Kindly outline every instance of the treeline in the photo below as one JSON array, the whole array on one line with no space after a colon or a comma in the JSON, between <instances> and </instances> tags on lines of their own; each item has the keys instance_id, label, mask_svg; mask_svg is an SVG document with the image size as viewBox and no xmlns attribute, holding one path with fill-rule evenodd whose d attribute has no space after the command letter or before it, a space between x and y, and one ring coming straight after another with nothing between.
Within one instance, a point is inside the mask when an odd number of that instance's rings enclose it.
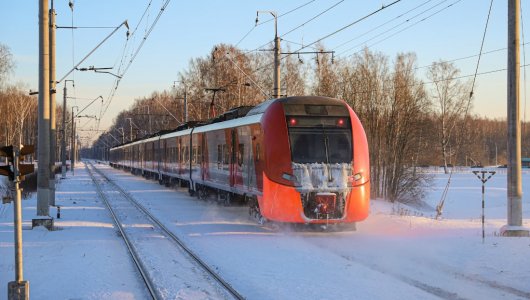
<instances>
[{"instance_id":1,"label":"treeline","mask_svg":"<svg viewBox=\"0 0 530 300\"><path fill-rule=\"evenodd\" d=\"M421 195L426 182L421 172L416 172L417 166L486 165L501 165L506 163L506 122L502 120L493 120L472 115L472 103L470 83L459 79L459 71L452 63L434 62L424 74L420 73L414 53L403 53L391 58L384 54L367 50L345 59L335 59L320 46L321 52L310 59L292 55L283 58L281 70L282 96L311 95L328 96L345 100L359 116L364 125L367 134L371 153L372 191L373 196L402 201L416 198ZM187 95L189 120L204 120L212 117L210 105L214 96L214 107L217 114L238 106L254 105L268 99L272 93L273 77L272 69L273 61L272 52L245 53L229 45L216 45L209 55L192 59L187 69L179 74L179 79L172 90L152 93L149 97L136 99L132 106L118 115L109 131L112 136L103 135L94 145L101 150L110 145L143 137L161 130L175 128L184 121L183 96ZM530 138L526 124L523 128L523 156L528 156Z\"/></svg>"},{"instance_id":2,"label":"treeline","mask_svg":"<svg viewBox=\"0 0 530 300\"><path fill-rule=\"evenodd\" d=\"M38 130L38 99L36 95L29 95L29 89L22 84L10 84L9 80L14 68L14 63L10 50L6 45L0 44L0 141L0 145L14 145L19 144L35 145L38 152L38 140L37 136ZM62 119L62 106L56 106L56 115L57 141L60 142L60 131ZM67 131L67 139L71 136L69 128ZM67 120L70 120L70 115L67 111ZM60 158L59 151L56 157ZM56 147L57 151L61 147Z\"/></svg>"},{"instance_id":3,"label":"treeline","mask_svg":"<svg viewBox=\"0 0 530 300\"><path fill-rule=\"evenodd\" d=\"M372 196L403 201L421 196L426 181L421 172L416 172L418 166L483 165L501 165L506 163L506 122L473 116L470 83L459 79L459 70L451 63L435 62L426 70L418 67L415 53L403 53L393 57L367 49L348 58L335 58L319 46L321 52L311 57L291 55L281 59L281 96L318 95L343 99L353 108L363 123L368 138L371 156ZM221 44L214 47L208 55L192 59L186 69L180 73L173 89L154 92L149 96L136 99L132 106L118 114L111 127L94 142L92 150L88 152L101 157L110 146L144 137L162 130L174 129L185 121L183 97L188 99L188 121L205 120L234 107L255 105L271 97L273 82L273 53L268 51L245 52L229 45ZM10 68L3 68L0 58L0 77L2 81L0 111L3 115L27 104L28 108L1 119L0 138L11 144L16 138L17 130L27 142L36 144L36 98L28 96L19 88L5 86L4 82ZM529 157L530 137L528 124L523 124L523 157ZM57 113L59 124L61 114Z\"/></svg>"}]
</instances>

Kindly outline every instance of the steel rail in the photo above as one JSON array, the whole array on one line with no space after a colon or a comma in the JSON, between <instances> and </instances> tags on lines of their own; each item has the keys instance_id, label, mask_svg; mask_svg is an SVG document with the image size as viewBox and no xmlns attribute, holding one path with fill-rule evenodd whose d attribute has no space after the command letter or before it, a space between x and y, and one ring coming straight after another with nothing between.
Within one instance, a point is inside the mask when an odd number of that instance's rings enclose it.
<instances>
[{"instance_id":1,"label":"steel rail","mask_svg":"<svg viewBox=\"0 0 530 300\"><path fill-rule=\"evenodd\" d=\"M104 178L111 184L124 196L139 209L154 223L183 250L201 267L219 283L223 287L236 299L241 300L245 299L242 295L238 293L235 289L211 268L196 254L179 238L157 219L142 205L137 202L131 195L118 185L102 172L96 168L90 163L96 172Z\"/></svg>"},{"instance_id":2,"label":"steel rail","mask_svg":"<svg viewBox=\"0 0 530 300\"><path fill-rule=\"evenodd\" d=\"M126 235L123 227L119 221L117 216L111 206L100 185L97 181L94 175L90 169L85 161L85 166L90 176L96 187L98 193L100 197L103 201L107 207L112 217L114 222L117 226L122 237L133 260L151 296L153 300L163 299L164 298L159 296L155 289L152 281L149 277L144 265L142 263L134 247ZM97 171L98 171L95 167L91 164L92 168ZM101 176L107 180L108 180L105 176Z\"/></svg>"}]
</instances>

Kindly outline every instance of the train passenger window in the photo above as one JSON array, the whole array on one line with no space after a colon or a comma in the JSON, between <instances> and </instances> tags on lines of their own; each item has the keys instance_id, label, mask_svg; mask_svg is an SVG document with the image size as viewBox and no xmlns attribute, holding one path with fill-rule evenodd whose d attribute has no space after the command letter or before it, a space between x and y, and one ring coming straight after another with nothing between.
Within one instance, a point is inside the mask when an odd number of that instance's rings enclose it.
<instances>
[{"instance_id":1,"label":"train passenger window","mask_svg":"<svg viewBox=\"0 0 530 300\"><path fill-rule=\"evenodd\" d=\"M198 146L197 151L197 162L198 164L202 163L202 157L201 146Z\"/></svg>"},{"instance_id":2,"label":"train passenger window","mask_svg":"<svg viewBox=\"0 0 530 300\"><path fill-rule=\"evenodd\" d=\"M180 144L178 147L178 159L179 163L182 163L183 159L183 148Z\"/></svg>"},{"instance_id":3,"label":"train passenger window","mask_svg":"<svg viewBox=\"0 0 530 300\"><path fill-rule=\"evenodd\" d=\"M195 146L193 146L192 149L192 154L191 156L192 164L195 164L196 162L197 153L196 150L197 150Z\"/></svg>"},{"instance_id":4,"label":"train passenger window","mask_svg":"<svg viewBox=\"0 0 530 300\"><path fill-rule=\"evenodd\" d=\"M244 144L239 144L239 149L237 159L239 167L240 166L243 164L244 158Z\"/></svg>"},{"instance_id":5,"label":"train passenger window","mask_svg":"<svg viewBox=\"0 0 530 300\"><path fill-rule=\"evenodd\" d=\"M256 147L255 160L258 161L260 160L260 144L258 143L257 142Z\"/></svg>"},{"instance_id":6,"label":"train passenger window","mask_svg":"<svg viewBox=\"0 0 530 300\"><path fill-rule=\"evenodd\" d=\"M222 147L223 146L219 145L217 147L217 159L218 169L222 168L221 167L222 161Z\"/></svg>"},{"instance_id":7,"label":"train passenger window","mask_svg":"<svg viewBox=\"0 0 530 300\"><path fill-rule=\"evenodd\" d=\"M223 164L229 164L230 155L228 154L230 154L228 150L228 148L226 144L225 144L222 146L223 150Z\"/></svg>"}]
</instances>

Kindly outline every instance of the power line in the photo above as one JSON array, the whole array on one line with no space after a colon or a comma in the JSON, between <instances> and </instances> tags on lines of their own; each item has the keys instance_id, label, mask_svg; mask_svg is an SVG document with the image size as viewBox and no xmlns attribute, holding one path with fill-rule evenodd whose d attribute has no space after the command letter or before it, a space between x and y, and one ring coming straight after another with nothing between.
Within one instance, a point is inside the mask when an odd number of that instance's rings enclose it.
<instances>
[{"instance_id":1,"label":"power line","mask_svg":"<svg viewBox=\"0 0 530 300\"><path fill-rule=\"evenodd\" d=\"M322 41L323 40L328 38L346 29L364 20L382 11L387 8L392 6L402 1L403 0L396 0L391 3L387 5L382 5L382 7L372 12L367 15L360 18L356 20L325 36L307 45L302 47L296 51L294 52L297 52Z\"/></svg>"},{"instance_id":2,"label":"power line","mask_svg":"<svg viewBox=\"0 0 530 300\"><path fill-rule=\"evenodd\" d=\"M300 9L317 0L312 0L310 1L305 3L291 10L277 16L279 17L276 18L280 18ZM272 18L265 21L261 22L255 25L258 26L259 26L270 22L274 20L274 18Z\"/></svg>"},{"instance_id":3,"label":"power line","mask_svg":"<svg viewBox=\"0 0 530 300\"><path fill-rule=\"evenodd\" d=\"M479 54L475 71L475 75L473 79L470 95L468 103L468 109L473 94L473 90L475 85L476 77L480 63L480 61L482 54L483 47L485 39L489 21L490 17L493 0L491 0L487 18L485 27L481 43Z\"/></svg>"},{"instance_id":4,"label":"power line","mask_svg":"<svg viewBox=\"0 0 530 300\"><path fill-rule=\"evenodd\" d=\"M334 47L332 50L335 50L349 43L378 29L400 18L417 9L433 1L434 0L429 0L425 2L403 13L388 21L383 23L378 26L355 37ZM444 2L448 0L445 0L441 2Z\"/></svg>"},{"instance_id":5,"label":"power line","mask_svg":"<svg viewBox=\"0 0 530 300\"><path fill-rule=\"evenodd\" d=\"M402 0L397 0L387 5L382 5L382 7L358 19L327 35L307 45L303 46L299 50L292 52L294 53L298 52L315 44L340 32L366 19L373 15L374 15L391 6L392 6ZM265 63L261 66L260 66L250 73L253 74L264 69L270 68L272 66L268 63ZM268 44L268 43L262 46L261 46L256 49L248 52L252 52L257 50ZM291 55L293 55L289 54L281 58L282 60ZM247 54L247 52L242 54Z\"/></svg>"},{"instance_id":6,"label":"power line","mask_svg":"<svg viewBox=\"0 0 530 300\"><path fill-rule=\"evenodd\" d=\"M371 47L384 41L408 29L432 17L460 2L463 0L458 0L454 2L437 11L410 25L397 32L394 33L366 47L370 48ZM364 44L365 43L361 43L356 46L351 48L346 51L342 52L341 54ZM348 56L351 56L363 50L360 50L356 52ZM399 25L392 28L393 29L399 26ZM388 32L387 30L385 33ZM371 40L374 38L370 39Z\"/></svg>"},{"instance_id":7,"label":"power line","mask_svg":"<svg viewBox=\"0 0 530 300\"><path fill-rule=\"evenodd\" d=\"M331 6L313 17L301 24L285 33L280 36L281 37L283 37L302 27L319 17L335 7L345 1L343 0L337 2Z\"/></svg>"},{"instance_id":8,"label":"power line","mask_svg":"<svg viewBox=\"0 0 530 300\"><path fill-rule=\"evenodd\" d=\"M275 18L270 18L272 19L269 19L260 23L255 24L240 40L236 43L235 47L237 47L242 41L248 37L253 30L257 27L272 21ZM280 18L293 12L304 7L313 2L317 0L312 0L310 1L305 3L291 10L279 15L277 18ZM252 50L255 51L257 50Z\"/></svg>"},{"instance_id":9,"label":"power line","mask_svg":"<svg viewBox=\"0 0 530 300\"><path fill-rule=\"evenodd\" d=\"M474 89L475 84L481 57L484 43L488 26L492 8L493 0L491 0L489 8L486 22L480 48L479 54L475 71L468 100L464 112L463 125L466 121L467 120L470 106L473 95ZM451 181L452 176L455 168L452 168L448 180L441 198L440 203L437 207L438 214L437 217L441 214L441 207L443 207ZM456 151L456 156L460 151L462 143L458 143ZM464 125L461 129L461 135L464 131ZM451 129L456 125L456 122Z\"/></svg>"},{"instance_id":10,"label":"power line","mask_svg":"<svg viewBox=\"0 0 530 300\"><path fill-rule=\"evenodd\" d=\"M492 70L474 74L463 75L447 79L443 79L432 81L426 82L422 82L414 84L390 87L389 88L375 89L364 91L353 92L352 94L362 94L375 92L380 91L387 91L391 90L404 88L418 86L422 86L424 85L447 81L467 78L475 76L479 76L491 74L500 72L508 70L506 69L508 68L504 68L500 69ZM520 67L525 67L529 65L524 65Z\"/></svg>"},{"instance_id":11,"label":"power line","mask_svg":"<svg viewBox=\"0 0 530 300\"><path fill-rule=\"evenodd\" d=\"M171 0L166 0L160 9L158 14L155 19L150 26L146 26L146 31L139 45L134 52L134 53L125 67L125 68L118 76L123 77L133 62L142 48L145 42L155 27L159 20L161 16L169 4ZM110 93L110 98L109 96L108 101L105 106L105 107L99 117L100 120L106 112L112 101L115 95L117 89L119 85L121 78L116 78L114 86ZM136 26L134 34L135 33L139 25ZM145 10L142 18L146 14ZM148 8L151 4L151 1L148 6Z\"/></svg>"}]
</instances>

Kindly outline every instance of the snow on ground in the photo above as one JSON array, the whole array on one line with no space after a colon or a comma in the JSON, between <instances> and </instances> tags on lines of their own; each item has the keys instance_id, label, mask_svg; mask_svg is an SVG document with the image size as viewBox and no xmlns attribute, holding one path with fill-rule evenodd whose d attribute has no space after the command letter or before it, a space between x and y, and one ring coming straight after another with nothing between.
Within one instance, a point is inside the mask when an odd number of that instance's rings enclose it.
<instances>
[{"instance_id":1,"label":"snow on ground","mask_svg":"<svg viewBox=\"0 0 530 300\"><path fill-rule=\"evenodd\" d=\"M58 180L56 204L61 206L61 219L56 219L55 223L61 230L51 232L39 227L31 230L31 219L36 216L36 197L23 201L23 235L24 279L29 281L30 299L143 299L148 297L126 252L125 247L113 226L111 219L102 202L98 199L95 188L88 174L83 169L79 164L74 177L69 172L66 180ZM0 299L7 299L7 283L14 280L13 215L13 204L4 205L0 208L0 281ZM50 212L52 216L56 217L56 208L51 208Z\"/></svg>"},{"instance_id":2,"label":"snow on ground","mask_svg":"<svg viewBox=\"0 0 530 300\"><path fill-rule=\"evenodd\" d=\"M259 226L248 217L247 208L242 206L226 207L189 197L183 188L177 191L122 171L107 167L102 170L150 210L241 293L249 299L437 299L530 299L530 238L506 238L498 236L499 228L506 223L506 175L499 173L486 184L486 240L482 243L480 216L481 212L481 183L471 172L454 174L441 220L433 220L434 211L447 180L446 174L433 173L433 187L426 195L427 208L421 210L374 199L369 219L359 224L357 232L317 232L289 227L278 230ZM63 217L55 223L64 229L50 233L42 229L24 230L25 278L30 281L31 299L102 299L145 299L146 294L104 207L96 197L95 189L79 164L75 174L59 185L58 201L63 207ZM5 295L7 282L13 280L12 205L3 205L0 209L0 254L4 259L0 261L0 295ZM35 214L35 200L25 200L23 214L27 225ZM530 202L527 197L523 204L525 226L530 227ZM183 299L197 299L203 296L185 294ZM530 174L523 174L523 184L530 181ZM524 186L525 195L530 194L530 187Z\"/></svg>"}]
</instances>

